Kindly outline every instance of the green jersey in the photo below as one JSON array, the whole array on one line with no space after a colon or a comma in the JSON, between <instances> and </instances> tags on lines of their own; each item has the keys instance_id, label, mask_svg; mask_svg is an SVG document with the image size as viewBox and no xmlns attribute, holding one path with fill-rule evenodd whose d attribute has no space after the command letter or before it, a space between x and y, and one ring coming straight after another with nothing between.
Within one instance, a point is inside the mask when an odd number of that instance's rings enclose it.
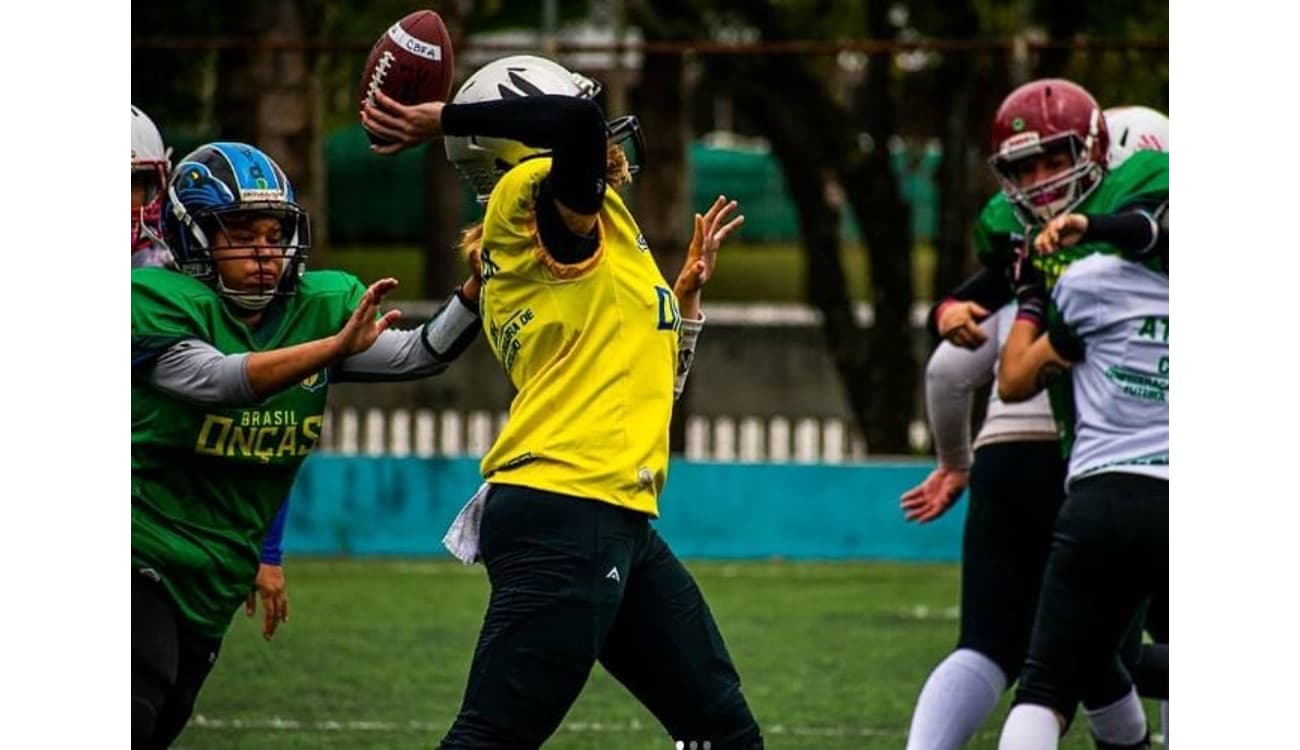
<instances>
[{"instance_id":1,"label":"green jersey","mask_svg":"<svg viewBox=\"0 0 1300 750\"><path fill-rule=\"evenodd\" d=\"M330 372L322 371L252 407L232 407L192 403L150 386L144 367L138 367L132 383L132 568L153 570L193 629L206 636L221 637L254 584L262 541L300 466L320 438ZM277 349L333 335L345 324L366 289L356 278L336 271L314 271L303 275L296 295L271 303L261 324L253 330L234 316L213 288L184 274L149 267L132 271L132 366L147 365L161 352L184 339L199 339L227 355Z\"/></svg>"},{"instance_id":2,"label":"green jersey","mask_svg":"<svg viewBox=\"0 0 1300 750\"><path fill-rule=\"evenodd\" d=\"M1108 174L1092 192L1072 213L1104 214L1113 213L1136 201L1150 199L1168 199L1168 152L1137 151L1117 169ZM973 230L973 244L982 263L992 269L1010 264L1012 248L1005 240L1006 235L1031 235L1037 227L1027 227L1021 222L1004 194L999 192L988 201L980 214ZM1035 265L1042 271L1049 289L1054 286L1061 273L1075 260L1097 253L1117 254L1119 250L1106 243L1090 242L1064 248L1048 256L1034 256Z\"/></svg>"},{"instance_id":3,"label":"green jersey","mask_svg":"<svg viewBox=\"0 0 1300 750\"><path fill-rule=\"evenodd\" d=\"M1139 200L1166 200L1168 196L1168 152L1143 150L1133 153L1120 167L1109 173L1089 196L1071 212L1094 214L1111 214ZM973 242L980 260L990 268L1007 267L1011 262L1013 249L1006 240L1007 235L1032 236L1037 227L1024 227L1004 195L1000 191L984 206L973 230ZM1072 262L1097 253L1118 254L1118 249L1106 243L1090 242L1075 245L1045 256L1033 255L1033 263L1043 274L1046 285L1050 290ZM1048 387L1048 395L1064 455L1068 457L1073 446L1075 417L1072 380L1067 376L1058 379ZM1059 313L1053 308L1049 310L1049 325L1061 325Z\"/></svg>"}]
</instances>

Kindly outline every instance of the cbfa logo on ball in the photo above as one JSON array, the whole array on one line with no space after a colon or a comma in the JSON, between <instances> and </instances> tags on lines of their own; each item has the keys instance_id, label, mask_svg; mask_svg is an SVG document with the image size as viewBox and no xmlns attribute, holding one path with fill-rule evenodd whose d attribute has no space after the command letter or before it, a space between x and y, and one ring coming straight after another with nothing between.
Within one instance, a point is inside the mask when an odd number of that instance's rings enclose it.
<instances>
[{"instance_id":1,"label":"cbfa logo on ball","mask_svg":"<svg viewBox=\"0 0 1300 750\"><path fill-rule=\"evenodd\" d=\"M328 384L328 369L322 369L321 371L314 373L303 379L300 383L301 387L310 392L316 392Z\"/></svg>"},{"instance_id":2,"label":"cbfa logo on ball","mask_svg":"<svg viewBox=\"0 0 1300 750\"><path fill-rule=\"evenodd\" d=\"M441 49L439 45L427 43L408 33L398 22L388 30L387 35L395 44L413 54L432 61L441 61L442 57Z\"/></svg>"}]
</instances>

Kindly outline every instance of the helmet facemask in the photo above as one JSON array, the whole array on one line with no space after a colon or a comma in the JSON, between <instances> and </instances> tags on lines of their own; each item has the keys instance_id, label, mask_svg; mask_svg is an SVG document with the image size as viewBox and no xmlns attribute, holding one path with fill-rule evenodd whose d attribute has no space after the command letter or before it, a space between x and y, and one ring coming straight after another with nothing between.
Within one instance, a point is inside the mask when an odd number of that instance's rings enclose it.
<instances>
[{"instance_id":1,"label":"helmet facemask","mask_svg":"<svg viewBox=\"0 0 1300 750\"><path fill-rule=\"evenodd\" d=\"M290 296L296 293L299 280L305 271L309 248L309 223L306 211L296 204L273 200L269 201L252 201L240 204L198 210L189 215L177 200L171 204L177 219L188 231L182 233L183 240L190 243L180 270L193 277L211 283L220 295L238 308L252 312L263 310L276 297ZM258 261L258 280L252 288L233 288L227 285L220 271L220 263L252 259ZM273 219L278 226L261 236L253 227L261 219Z\"/></svg>"},{"instance_id":2,"label":"helmet facemask","mask_svg":"<svg viewBox=\"0 0 1300 750\"><path fill-rule=\"evenodd\" d=\"M160 222L162 205L166 190L168 165L164 162L152 161L135 161L132 165L131 247L133 253L152 245L166 245L161 238ZM137 189L143 194L137 203L135 196Z\"/></svg>"},{"instance_id":3,"label":"helmet facemask","mask_svg":"<svg viewBox=\"0 0 1300 750\"><path fill-rule=\"evenodd\" d=\"M1093 158L1095 135L1085 139L1073 132L1065 132L1042 138L1032 131L1007 138L1001 145L999 152L988 160L1002 187L1002 190L1021 222L1027 226L1042 224L1079 206L1101 182L1107 167ZM1057 157L1063 154L1068 165L1059 172L1034 184L1022 186L1019 173L1021 167L1029 160Z\"/></svg>"}]
</instances>

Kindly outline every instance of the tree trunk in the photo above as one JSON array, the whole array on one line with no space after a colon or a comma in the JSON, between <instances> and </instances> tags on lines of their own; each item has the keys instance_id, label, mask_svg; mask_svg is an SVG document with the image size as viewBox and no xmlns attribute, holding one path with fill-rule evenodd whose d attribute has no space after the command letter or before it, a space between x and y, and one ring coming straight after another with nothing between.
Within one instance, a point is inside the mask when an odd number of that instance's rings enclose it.
<instances>
[{"instance_id":1,"label":"tree trunk","mask_svg":"<svg viewBox=\"0 0 1300 750\"><path fill-rule=\"evenodd\" d=\"M866 436L874 395L867 381L866 356L863 333L855 318L840 255L840 211L828 200L832 156L850 143L844 113L838 110L818 80L801 65L793 65L784 60L731 63L715 59L712 70L734 86L737 108L743 110L768 138L795 207L805 252L808 301L821 313L823 335L853 413L859 433ZM778 106L774 106L769 93L773 90L785 91L788 97ZM817 122L816 135L809 130L809 122Z\"/></svg>"},{"instance_id":2,"label":"tree trunk","mask_svg":"<svg viewBox=\"0 0 1300 750\"><path fill-rule=\"evenodd\" d=\"M939 226L934 245L936 257L933 280L934 297L939 299L961 282L972 268L973 251L969 242L970 232L980 206L982 181L978 171L979 159L973 155L983 153L983 138L989 117L976 106L974 53L962 54L950 52L944 55L934 82L933 96L943 100L941 131L942 158L937 175ZM955 5L942 16L944 24L935 32L940 36L950 38L973 38L978 30L978 15L969 1Z\"/></svg>"},{"instance_id":3,"label":"tree trunk","mask_svg":"<svg viewBox=\"0 0 1300 750\"><path fill-rule=\"evenodd\" d=\"M867 372L864 385L874 396L867 414L865 435L871 453L910 454L909 426L916 413L917 368L913 351L911 317L913 293L911 212L900 191L898 181L892 169L888 144L896 133L896 107L890 87L891 55L882 53L869 57L866 77L857 94L857 115L873 145L867 153L838 161L840 177L869 254L875 318L868 334ZM877 39L894 39L897 30L887 19L888 7L881 2L868 5L868 22Z\"/></svg>"}]
</instances>

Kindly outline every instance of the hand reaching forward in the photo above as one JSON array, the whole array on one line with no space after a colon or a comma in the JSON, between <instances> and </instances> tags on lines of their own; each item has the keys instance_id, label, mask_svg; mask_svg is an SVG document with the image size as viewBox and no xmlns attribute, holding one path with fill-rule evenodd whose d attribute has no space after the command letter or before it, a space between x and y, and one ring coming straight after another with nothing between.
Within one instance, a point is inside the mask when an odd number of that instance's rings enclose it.
<instances>
[{"instance_id":1,"label":"hand reaching forward","mask_svg":"<svg viewBox=\"0 0 1300 750\"><path fill-rule=\"evenodd\" d=\"M345 325L334 337L341 359L362 352L370 348L381 333L402 316L400 310L391 310L377 317L385 296L399 285L397 280L392 278L384 278L371 285L365 292L353 313Z\"/></svg>"}]
</instances>

